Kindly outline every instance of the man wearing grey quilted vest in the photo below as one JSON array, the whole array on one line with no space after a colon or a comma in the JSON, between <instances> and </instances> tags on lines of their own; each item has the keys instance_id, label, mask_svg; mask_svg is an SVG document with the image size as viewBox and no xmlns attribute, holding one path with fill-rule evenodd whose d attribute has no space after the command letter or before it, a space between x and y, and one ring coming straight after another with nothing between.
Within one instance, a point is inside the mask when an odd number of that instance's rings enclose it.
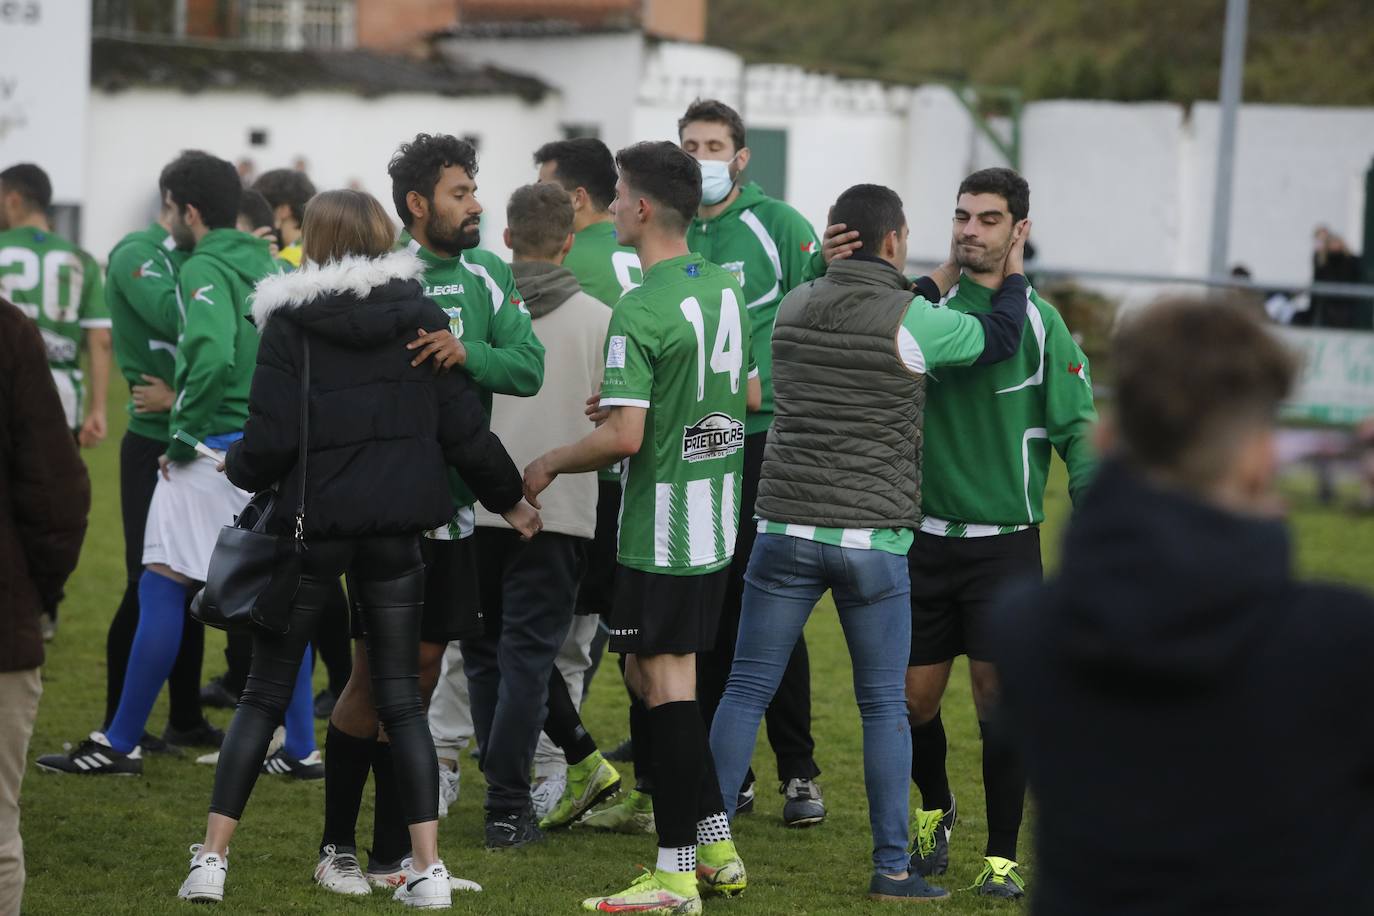
<instances>
[{"instance_id":1,"label":"man wearing grey quilted vest","mask_svg":"<svg viewBox=\"0 0 1374 916\"><path fill-rule=\"evenodd\" d=\"M1029 219L1017 226L991 313L965 314L937 305L959 274L953 259L911 285L902 272L907 256L908 229L900 198L890 188L858 184L839 196L828 219L858 233L861 247L852 257L830 264L826 276L793 289L780 304L773 335L775 419L764 454L756 512L758 533L747 570L735 664L711 731L711 745L723 796L731 805L742 782L761 719L813 607L827 589L832 591L853 664L855 693L861 713L874 871L867 893L878 900L946 897L908 867L908 787L911 747L903 687L911 627L906 556L920 517L921 432L925 374L940 367L998 362L1013 355L1026 321L1028 284L1021 265Z\"/></svg>"}]
</instances>

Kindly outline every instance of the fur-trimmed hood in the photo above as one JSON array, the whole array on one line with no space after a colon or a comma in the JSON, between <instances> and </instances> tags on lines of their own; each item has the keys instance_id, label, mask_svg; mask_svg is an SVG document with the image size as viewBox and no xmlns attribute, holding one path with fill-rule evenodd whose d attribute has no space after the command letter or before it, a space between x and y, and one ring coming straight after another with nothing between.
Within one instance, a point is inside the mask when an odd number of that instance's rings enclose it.
<instances>
[{"instance_id":1,"label":"fur-trimmed hood","mask_svg":"<svg viewBox=\"0 0 1374 916\"><path fill-rule=\"evenodd\" d=\"M423 262L410 250L400 249L372 259L351 255L340 261L320 265L308 262L295 271L273 275L263 279L256 286L252 311L255 324L261 329L272 315L279 310L297 308L321 300L343 298L367 301L374 291L396 281L419 281L424 271Z\"/></svg>"},{"instance_id":2,"label":"fur-trimmed hood","mask_svg":"<svg viewBox=\"0 0 1374 916\"><path fill-rule=\"evenodd\" d=\"M399 250L374 259L353 257L321 266L309 264L296 272L274 275L258 283L253 304L253 318L260 332L265 332L274 319L283 320L351 349L366 349L400 337L413 338L418 327L445 327L448 319L432 301L424 297L421 279L425 266L411 251Z\"/></svg>"}]
</instances>

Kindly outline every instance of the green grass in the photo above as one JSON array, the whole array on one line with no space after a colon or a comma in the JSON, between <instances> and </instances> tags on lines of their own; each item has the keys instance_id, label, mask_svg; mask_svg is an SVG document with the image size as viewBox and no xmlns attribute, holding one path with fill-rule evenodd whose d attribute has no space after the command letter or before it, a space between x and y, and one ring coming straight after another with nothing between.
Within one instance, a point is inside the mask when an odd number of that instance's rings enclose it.
<instances>
[{"instance_id":1,"label":"green grass","mask_svg":"<svg viewBox=\"0 0 1374 916\"><path fill-rule=\"evenodd\" d=\"M174 895L185 872L187 845L201 839L213 772L187 758L151 757L140 779L89 779L43 775L30 767L23 789L23 828L29 872L25 912L36 915L62 913L145 914L186 912ZM830 817L820 828L794 832L780 826L781 800L768 780L761 781L757 814L737 819L736 838L750 871L750 889L740 900L707 902L707 911L722 914L823 914L871 911L863 896L871 866L866 804L863 792L860 729L841 632L828 599L815 613L807 630L813 668L814 733ZM487 888L481 895L454 897L457 912L515 914L572 913L583 896L620 889L633 875L636 864L654 861L652 839L562 833L536 848L505 854L489 854L481 847L481 777L471 759L463 759L463 793L449 817L441 823L441 850L453 873L475 879ZM111 439L87 456L94 484L94 506L81 566L70 582L58 638L50 646L42 701L29 759L79 739L97 725L103 708L105 631L123 588L122 548L118 512L117 455L123 412L113 408ZM323 786L261 778L232 848L227 909L245 913L396 912L396 906L380 893L361 901L320 892L310 881L322 819ZM949 765L963 820L954 837L951 873L942 882L952 889L968 888L978 871L984 833L979 748L965 665L958 664L944 714L950 742ZM1303 572L1373 586L1374 519L1299 505L1293 518ZM588 725L607 748L626 734L624 691L610 675L609 667L597 678L585 709ZM1061 471L1052 483L1046 537L1047 561L1052 564L1066 507ZM959 890L942 908L949 913L994 912L1002 907ZM211 630L206 649L206 676L222 670L222 634ZM1034 867L1027 822L1021 857L1033 891ZM754 763L762 775L775 771L766 741L762 741ZM359 825L364 845L371 829L370 791ZM154 712L149 729L161 730L167 713L164 699ZM228 715L211 711L211 719L224 726Z\"/></svg>"}]
</instances>

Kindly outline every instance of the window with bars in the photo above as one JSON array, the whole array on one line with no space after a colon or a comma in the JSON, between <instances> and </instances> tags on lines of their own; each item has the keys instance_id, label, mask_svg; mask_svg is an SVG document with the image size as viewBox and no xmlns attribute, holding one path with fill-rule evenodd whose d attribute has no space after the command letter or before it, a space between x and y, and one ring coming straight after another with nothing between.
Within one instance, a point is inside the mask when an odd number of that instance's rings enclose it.
<instances>
[{"instance_id":1,"label":"window with bars","mask_svg":"<svg viewBox=\"0 0 1374 916\"><path fill-rule=\"evenodd\" d=\"M356 8L354 0L240 0L242 25L241 34L245 42L255 47L278 49L322 48L327 49L351 49L356 44Z\"/></svg>"}]
</instances>

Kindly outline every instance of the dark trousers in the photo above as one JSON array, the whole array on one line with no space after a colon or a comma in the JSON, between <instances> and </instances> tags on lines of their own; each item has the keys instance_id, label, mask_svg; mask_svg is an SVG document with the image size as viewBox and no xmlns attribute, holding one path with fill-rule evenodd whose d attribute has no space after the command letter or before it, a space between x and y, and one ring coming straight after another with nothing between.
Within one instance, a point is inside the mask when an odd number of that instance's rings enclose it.
<instances>
[{"instance_id":1,"label":"dark trousers","mask_svg":"<svg viewBox=\"0 0 1374 916\"><path fill-rule=\"evenodd\" d=\"M126 432L120 443L120 497L124 536L127 581L123 596L109 627L106 645L107 675L107 699L104 726L108 727L118 707L132 644L139 618L138 583L144 569L142 557L146 520L158 476L158 458L165 451L166 443ZM200 724L203 718L199 695L199 688L204 647L204 626L188 617L178 653L169 678L169 723L176 729L189 730Z\"/></svg>"},{"instance_id":2,"label":"dark trousers","mask_svg":"<svg viewBox=\"0 0 1374 916\"><path fill-rule=\"evenodd\" d=\"M312 643L327 670L329 691L337 698L341 695L352 671L352 651L348 601L341 584L337 584L326 597L316 639ZM251 630L231 630L227 635L224 653L227 665L222 684L237 697L244 688L253 652Z\"/></svg>"},{"instance_id":3,"label":"dark trousers","mask_svg":"<svg viewBox=\"0 0 1374 916\"><path fill-rule=\"evenodd\" d=\"M285 636L254 630L252 660L246 686L220 752L210 811L239 820L261 767L273 731L283 720L306 646L322 622L322 611L342 574L348 573L367 627L367 648L374 702L391 744L391 752L400 790L400 811L408 824L437 819L437 762L419 689L419 639L424 597L424 570L417 536L397 536L309 542L302 579L292 610L290 631Z\"/></svg>"},{"instance_id":4,"label":"dark trousers","mask_svg":"<svg viewBox=\"0 0 1374 916\"><path fill-rule=\"evenodd\" d=\"M527 543L511 530L479 527L475 533L486 634L461 643L476 738L481 752L480 764L488 785L486 808L490 815L522 810L529 804L530 774L534 750L545 717L549 678L571 622L586 546L585 539L544 531Z\"/></svg>"},{"instance_id":5,"label":"dark trousers","mask_svg":"<svg viewBox=\"0 0 1374 916\"><path fill-rule=\"evenodd\" d=\"M714 650L697 656L697 693L699 705L709 731L732 667L739 626L745 574L756 536L755 506L767 432L750 434L745 440L739 531ZM776 757L778 778L782 782L795 778L813 778L821 772L814 759L814 741L811 734L811 693L809 659L804 634L796 644L776 693L765 714L767 737Z\"/></svg>"}]
</instances>

